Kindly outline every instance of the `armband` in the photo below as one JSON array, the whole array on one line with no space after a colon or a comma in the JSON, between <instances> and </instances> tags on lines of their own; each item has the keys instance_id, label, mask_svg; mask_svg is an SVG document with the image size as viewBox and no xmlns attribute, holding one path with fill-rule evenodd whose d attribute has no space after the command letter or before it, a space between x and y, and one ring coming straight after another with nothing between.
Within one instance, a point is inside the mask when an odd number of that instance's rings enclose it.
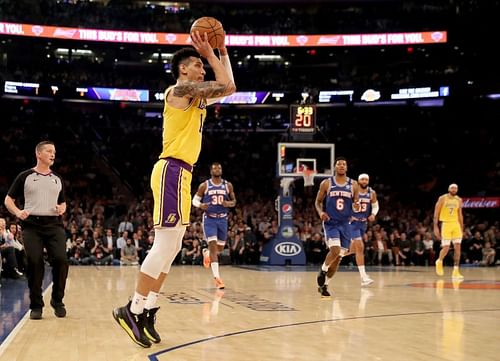
<instances>
[{"instance_id":1,"label":"armband","mask_svg":"<svg viewBox=\"0 0 500 361\"><path fill-rule=\"evenodd\" d=\"M201 205L201 196L197 195L196 194L193 198L192 202L193 206L197 207L198 209Z\"/></svg>"},{"instance_id":2,"label":"armband","mask_svg":"<svg viewBox=\"0 0 500 361\"><path fill-rule=\"evenodd\" d=\"M376 202L372 203L371 204L372 208L371 215L376 216L379 210L379 204L377 200Z\"/></svg>"}]
</instances>

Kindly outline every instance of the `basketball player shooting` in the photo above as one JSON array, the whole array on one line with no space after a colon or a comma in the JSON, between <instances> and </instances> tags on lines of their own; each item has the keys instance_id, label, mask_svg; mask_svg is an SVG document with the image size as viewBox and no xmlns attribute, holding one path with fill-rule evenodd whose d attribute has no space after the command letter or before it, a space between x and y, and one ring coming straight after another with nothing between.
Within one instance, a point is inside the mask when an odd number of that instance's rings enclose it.
<instances>
[{"instance_id":1,"label":"basketball player shooting","mask_svg":"<svg viewBox=\"0 0 500 361\"><path fill-rule=\"evenodd\" d=\"M146 348L162 340L155 328L158 295L173 262L181 248L182 240L190 218L192 168L198 159L201 148L203 124L206 116L206 106L215 103L222 97L234 93L236 89L228 53L223 40L219 48L220 59L216 56L212 47L209 43L207 34L202 35L197 31L191 34L193 48L183 48L174 53L171 63L173 75L177 83L165 91L165 102L163 116L163 133L162 152L152 170L151 184L154 200L154 213L155 237L153 246L141 266L134 295L126 305L113 310L113 317L135 343ZM205 72L202 57L209 63L215 75L215 81L205 81Z\"/></svg>"}]
</instances>

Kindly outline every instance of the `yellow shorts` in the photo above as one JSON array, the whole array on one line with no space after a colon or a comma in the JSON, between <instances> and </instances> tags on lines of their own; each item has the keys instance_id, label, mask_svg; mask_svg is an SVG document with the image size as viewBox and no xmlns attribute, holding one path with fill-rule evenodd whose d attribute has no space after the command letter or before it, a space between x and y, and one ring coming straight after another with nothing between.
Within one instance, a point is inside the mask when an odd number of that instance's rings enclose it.
<instances>
[{"instance_id":1,"label":"yellow shorts","mask_svg":"<svg viewBox=\"0 0 500 361\"><path fill-rule=\"evenodd\" d=\"M459 222L442 222L441 227L441 245L444 246L450 245L450 242L457 243L461 243L463 236L461 228Z\"/></svg>"},{"instance_id":2,"label":"yellow shorts","mask_svg":"<svg viewBox=\"0 0 500 361\"><path fill-rule=\"evenodd\" d=\"M153 219L155 227L169 227L184 226L189 225L191 205L191 194L192 166L180 160L173 158L162 158L156 162L153 168L151 176L151 188L153 193L154 201Z\"/></svg>"}]
</instances>

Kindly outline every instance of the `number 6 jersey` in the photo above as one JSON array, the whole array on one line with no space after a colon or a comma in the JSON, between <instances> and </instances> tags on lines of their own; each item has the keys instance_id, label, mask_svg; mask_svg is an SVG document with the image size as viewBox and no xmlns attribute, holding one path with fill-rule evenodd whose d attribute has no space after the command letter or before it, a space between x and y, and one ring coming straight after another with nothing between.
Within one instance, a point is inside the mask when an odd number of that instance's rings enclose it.
<instances>
[{"instance_id":1,"label":"number 6 jersey","mask_svg":"<svg viewBox=\"0 0 500 361\"><path fill-rule=\"evenodd\" d=\"M326 198L326 213L330 216L331 220L325 223L330 223L349 222L352 215L352 201L353 197L352 186L352 179L348 178L345 184L341 185L337 184L334 177L330 177L330 186Z\"/></svg>"}]
</instances>

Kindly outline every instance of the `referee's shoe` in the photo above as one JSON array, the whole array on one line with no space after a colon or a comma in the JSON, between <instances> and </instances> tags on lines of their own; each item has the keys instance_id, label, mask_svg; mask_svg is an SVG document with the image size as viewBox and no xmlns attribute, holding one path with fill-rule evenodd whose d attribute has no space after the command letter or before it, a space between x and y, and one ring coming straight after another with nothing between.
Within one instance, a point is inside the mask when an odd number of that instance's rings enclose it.
<instances>
[{"instance_id":1,"label":"referee's shoe","mask_svg":"<svg viewBox=\"0 0 500 361\"><path fill-rule=\"evenodd\" d=\"M131 301L129 301L127 305L119 308L115 308L112 313L114 318L117 322L125 331L134 342L139 345L145 348L151 347L151 342L144 332L144 329L146 325L146 311L141 314L136 314L132 313L130 309Z\"/></svg>"}]
</instances>

